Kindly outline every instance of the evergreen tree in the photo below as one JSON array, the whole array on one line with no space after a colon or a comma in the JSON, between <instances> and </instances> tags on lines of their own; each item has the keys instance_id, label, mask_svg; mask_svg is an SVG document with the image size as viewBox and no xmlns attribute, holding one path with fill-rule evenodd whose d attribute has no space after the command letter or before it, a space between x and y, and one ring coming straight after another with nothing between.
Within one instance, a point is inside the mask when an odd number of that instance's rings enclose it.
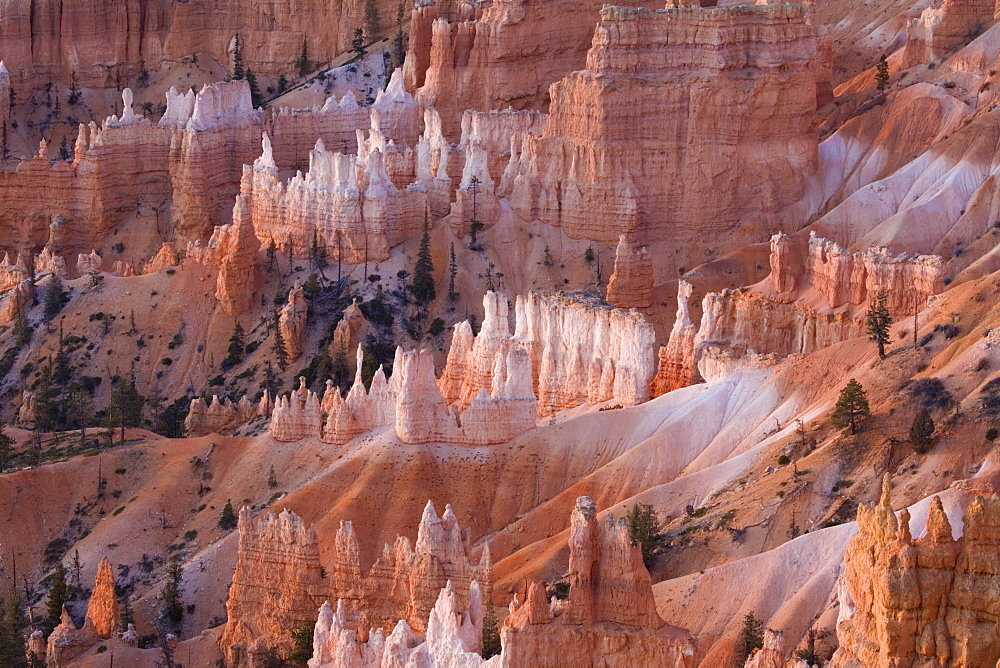
<instances>
[{"instance_id":1,"label":"evergreen tree","mask_svg":"<svg viewBox=\"0 0 1000 668\"><path fill-rule=\"evenodd\" d=\"M264 105L264 101L260 91L258 82L255 75L250 68L247 67L245 77L251 94L252 106L255 108L259 108Z\"/></svg>"},{"instance_id":2,"label":"evergreen tree","mask_svg":"<svg viewBox=\"0 0 1000 668\"><path fill-rule=\"evenodd\" d=\"M63 609L68 597L68 590L65 567L60 561L56 565L46 604L47 618L44 623L44 627L46 638L60 622Z\"/></svg>"},{"instance_id":3,"label":"evergreen tree","mask_svg":"<svg viewBox=\"0 0 1000 668\"><path fill-rule=\"evenodd\" d=\"M28 659L25 655L25 642L22 630L28 624L24 614L22 600L15 587L12 587L10 595L6 600L0 597L0 665L18 668L29 666ZM29 665L43 668L44 664L35 656L36 663Z\"/></svg>"},{"instance_id":4,"label":"evergreen tree","mask_svg":"<svg viewBox=\"0 0 1000 668\"><path fill-rule=\"evenodd\" d=\"M73 157L73 149L64 134L60 142L59 153L59 159L65 161L72 161Z\"/></svg>"},{"instance_id":5,"label":"evergreen tree","mask_svg":"<svg viewBox=\"0 0 1000 668\"><path fill-rule=\"evenodd\" d=\"M280 328L280 315L275 311L274 318L274 353L277 359L280 370L284 370L288 361L288 355Z\"/></svg>"},{"instance_id":6,"label":"evergreen tree","mask_svg":"<svg viewBox=\"0 0 1000 668\"><path fill-rule=\"evenodd\" d=\"M129 624L134 624L134 615L131 605L130 596L127 590L119 593L121 617L121 624L122 628L127 630Z\"/></svg>"},{"instance_id":7,"label":"evergreen tree","mask_svg":"<svg viewBox=\"0 0 1000 668\"><path fill-rule=\"evenodd\" d=\"M40 437L41 433L51 431L55 428L59 420L58 390L53 381L53 377L50 365L46 363L41 369L35 387L36 417L35 422L36 442Z\"/></svg>"},{"instance_id":8,"label":"evergreen tree","mask_svg":"<svg viewBox=\"0 0 1000 668\"><path fill-rule=\"evenodd\" d=\"M80 444L84 445L86 438L86 430L93 416L93 403L91 394L78 383L74 383L68 390L65 403L67 427L80 430Z\"/></svg>"},{"instance_id":9,"label":"evergreen tree","mask_svg":"<svg viewBox=\"0 0 1000 668\"><path fill-rule=\"evenodd\" d=\"M885 291L880 291L870 304L867 313L867 325L869 340L877 344L880 358L885 359L885 346L889 341L889 329L893 321L887 306L887 295Z\"/></svg>"},{"instance_id":10,"label":"evergreen tree","mask_svg":"<svg viewBox=\"0 0 1000 668\"><path fill-rule=\"evenodd\" d=\"M875 78L877 89L880 93L883 93L888 84L889 78L889 69L886 56L883 54L880 58L876 66L876 71Z\"/></svg>"},{"instance_id":11,"label":"evergreen tree","mask_svg":"<svg viewBox=\"0 0 1000 668\"><path fill-rule=\"evenodd\" d=\"M143 411L144 399L138 391L133 378L126 379L118 377L113 382L109 406L107 411L109 428L120 428L120 439L124 444L126 427L140 427L143 423L142 415Z\"/></svg>"},{"instance_id":12,"label":"evergreen tree","mask_svg":"<svg viewBox=\"0 0 1000 668\"><path fill-rule=\"evenodd\" d=\"M238 80L244 78L244 72L243 59L241 51L241 42L239 33L237 33L234 40L233 63L233 73L232 78Z\"/></svg>"},{"instance_id":13,"label":"evergreen tree","mask_svg":"<svg viewBox=\"0 0 1000 668\"><path fill-rule=\"evenodd\" d=\"M175 624L179 624L183 618L184 609L180 594L180 583L182 575L182 571L179 563L175 561L170 566L168 572L168 579L163 591L164 611L167 618Z\"/></svg>"},{"instance_id":14,"label":"evergreen tree","mask_svg":"<svg viewBox=\"0 0 1000 668\"><path fill-rule=\"evenodd\" d=\"M841 392L830 420L836 428L850 427L852 435L856 433L861 422L871 414L866 394L862 386L855 379L851 379Z\"/></svg>"},{"instance_id":15,"label":"evergreen tree","mask_svg":"<svg viewBox=\"0 0 1000 668\"><path fill-rule=\"evenodd\" d=\"M276 477L276 473L273 465L271 465L269 471L268 479L267 483L269 488L273 489L277 487L278 483Z\"/></svg>"},{"instance_id":16,"label":"evergreen tree","mask_svg":"<svg viewBox=\"0 0 1000 668\"><path fill-rule=\"evenodd\" d=\"M405 58L405 35L403 31L403 22L405 15L405 6L403 0L399 0L396 19L397 21L397 32L395 38L395 53L397 66L401 66Z\"/></svg>"},{"instance_id":17,"label":"evergreen tree","mask_svg":"<svg viewBox=\"0 0 1000 668\"><path fill-rule=\"evenodd\" d=\"M227 357L222 361L221 368L227 370L242 361L245 351L244 330L238 320L235 324L233 332L229 340L229 344L227 350Z\"/></svg>"},{"instance_id":18,"label":"evergreen tree","mask_svg":"<svg viewBox=\"0 0 1000 668\"><path fill-rule=\"evenodd\" d=\"M287 79L284 74L280 74L277 80L277 94L280 95L286 91L288 87Z\"/></svg>"},{"instance_id":19,"label":"evergreen tree","mask_svg":"<svg viewBox=\"0 0 1000 668\"><path fill-rule=\"evenodd\" d=\"M354 32L354 36L351 43L351 49L355 54L354 61L359 61L365 56L367 52L364 45L363 28L356 28Z\"/></svg>"},{"instance_id":20,"label":"evergreen tree","mask_svg":"<svg viewBox=\"0 0 1000 668\"><path fill-rule=\"evenodd\" d=\"M805 649L797 651L795 655L797 659L804 660L808 666L820 665L822 661L819 654L816 649L816 640L817 634L815 628L810 628L807 635L807 643Z\"/></svg>"},{"instance_id":21,"label":"evergreen tree","mask_svg":"<svg viewBox=\"0 0 1000 668\"><path fill-rule=\"evenodd\" d=\"M501 641L499 631L499 624L494 611L493 606L491 601L484 601L484 608L482 638L482 647L481 656L485 659L498 655L501 650Z\"/></svg>"},{"instance_id":22,"label":"evergreen tree","mask_svg":"<svg viewBox=\"0 0 1000 668\"><path fill-rule=\"evenodd\" d=\"M267 247L266 251L266 255L268 259L268 273L272 272L274 268L276 260L276 246L275 241L271 239Z\"/></svg>"},{"instance_id":23,"label":"evergreen tree","mask_svg":"<svg viewBox=\"0 0 1000 668\"><path fill-rule=\"evenodd\" d=\"M626 521L628 525L632 545L638 545L641 549L644 563L648 569L654 562L653 548L660 532L660 524L652 505L637 503L630 508L626 515Z\"/></svg>"},{"instance_id":24,"label":"evergreen tree","mask_svg":"<svg viewBox=\"0 0 1000 668\"><path fill-rule=\"evenodd\" d=\"M909 438L915 452L921 454L926 453L931 443L935 428L934 422L926 407L921 406L912 422L909 434Z\"/></svg>"},{"instance_id":25,"label":"evergreen tree","mask_svg":"<svg viewBox=\"0 0 1000 668\"><path fill-rule=\"evenodd\" d=\"M231 500L227 500L227 502L222 510L218 524L220 528L227 531L236 528L238 523L238 519L231 504Z\"/></svg>"},{"instance_id":26,"label":"evergreen tree","mask_svg":"<svg viewBox=\"0 0 1000 668\"><path fill-rule=\"evenodd\" d=\"M0 138L0 158L5 159L9 158L10 154L8 140L8 132L6 119L2 124L2 138Z\"/></svg>"},{"instance_id":27,"label":"evergreen tree","mask_svg":"<svg viewBox=\"0 0 1000 668\"><path fill-rule=\"evenodd\" d=\"M14 344L17 349L23 348L29 343L33 334L33 329L28 323L26 314L27 306L23 305L18 308L16 314L13 328Z\"/></svg>"},{"instance_id":28,"label":"evergreen tree","mask_svg":"<svg viewBox=\"0 0 1000 668\"><path fill-rule=\"evenodd\" d=\"M378 40L381 32L380 20L380 16L376 0L365 0L364 18L365 22L365 36L367 43L371 44Z\"/></svg>"},{"instance_id":29,"label":"evergreen tree","mask_svg":"<svg viewBox=\"0 0 1000 668\"><path fill-rule=\"evenodd\" d=\"M307 45L307 40L304 36L303 39L300 55L297 60L297 64L299 77L304 77L310 72L310 63ZM279 90L280 88L280 77L279 79Z\"/></svg>"},{"instance_id":30,"label":"evergreen tree","mask_svg":"<svg viewBox=\"0 0 1000 668\"><path fill-rule=\"evenodd\" d=\"M13 445L15 440L4 433L5 424L0 419L0 472L3 472L10 464L14 454Z\"/></svg>"},{"instance_id":31,"label":"evergreen tree","mask_svg":"<svg viewBox=\"0 0 1000 668\"><path fill-rule=\"evenodd\" d=\"M293 650L288 659L297 666L305 667L313 656L314 625L310 624L306 624L292 632L293 646Z\"/></svg>"},{"instance_id":32,"label":"evergreen tree","mask_svg":"<svg viewBox=\"0 0 1000 668\"><path fill-rule=\"evenodd\" d=\"M742 666L751 655L755 649L763 648L763 622L757 619L752 611L745 616L742 628L738 639L736 648L738 665Z\"/></svg>"},{"instance_id":33,"label":"evergreen tree","mask_svg":"<svg viewBox=\"0 0 1000 668\"><path fill-rule=\"evenodd\" d=\"M68 300L68 296L63 289L63 283L58 275L52 275L46 285L46 289L44 301L44 315L46 321L51 321L63 307Z\"/></svg>"},{"instance_id":34,"label":"evergreen tree","mask_svg":"<svg viewBox=\"0 0 1000 668\"><path fill-rule=\"evenodd\" d=\"M455 281L457 273L457 263L453 241L450 245L449 276L449 280L448 301L452 303L455 301L458 295L455 289Z\"/></svg>"},{"instance_id":35,"label":"evergreen tree","mask_svg":"<svg viewBox=\"0 0 1000 668\"><path fill-rule=\"evenodd\" d=\"M410 290L418 304L425 309L434 299L436 295L433 274L433 264L430 249L428 213L425 211L423 231L411 283Z\"/></svg>"}]
</instances>

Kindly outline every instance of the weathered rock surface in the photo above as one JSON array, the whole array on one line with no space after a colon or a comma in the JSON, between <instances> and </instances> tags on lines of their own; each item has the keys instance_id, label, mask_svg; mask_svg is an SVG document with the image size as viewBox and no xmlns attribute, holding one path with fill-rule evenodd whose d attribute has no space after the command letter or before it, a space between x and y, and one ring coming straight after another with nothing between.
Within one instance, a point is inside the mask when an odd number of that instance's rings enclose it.
<instances>
[{"instance_id":1,"label":"weathered rock surface","mask_svg":"<svg viewBox=\"0 0 1000 668\"><path fill-rule=\"evenodd\" d=\"M722 251L737 246L748 230L746 215L772 214L800 198L817 163L818 140L814 130L816 99L815 73L816 35L802 7L789 5L743 5L705 8L672 8L656 11L607 6L601 10L585 70L571 74L554 85L547 126L541 136L525 135L510 204L521 217L561 226L570 237L613 242L624 232L640 245L663 239L686 247L685 252L665 258L670 271L702 259L704 250ZM743 222L741 233L731 234Z\"/></svg>"},{"instance_id":2,"label":"weathered rock surface","mask_svg":"<svg viewBox=\"0 0 1000 668\"><path fill-rule=\"evenodd\" d=\"M227 666L251 666L251 649L260 642L287 657L292 647L292 632L315 621L316 611L327 597L328 587L322 571L316 534L294 513L283 511L279 514L267 513L255 518L248 508L240 510L238 558L226 606L228 620L220 639L220 646L226 656Z\"/></svg>"},{"instance_id":3,"label":"weathered rock surface","mask_svg":"<svg viewBox=\"0 0 1000 668\"><path fill-rule=\"evenodd\" d=\"M654 280L652 259L645 247L635 249L628 243L626 235L622 233L617 246L613 273L610 278L607 289L607 300L622 308L648 308L652 306L652 295Z\"/></svg>"},{"instance_id":4,"label":"weathered rock surface","mask_svg":"<svg viewBox=\"0 0 1000 668\"><path fill-rule=\"evenodd\" d=\"M233 211L233 222L215 229L212 240L219 256L219 271L217 282L216 297L223 312L235 316L247 311L255 294L257 254L260 248L260 242L255 234L249 208L249 201L245 195L238 195ZM167 258L161 258L162 263Z\"/></svg>"},{"instance_id":5,"label":"weathered rock surface","mask_svg":"<svg viewBox=\"0 0 1000 668\"><path fill-rule=\"evenodd\" d=\"M694 667L695 648L693 639L683 630L666 624L656 613L649 574L643 564L640 547L633 546L623 517L616 522L610 514L603 520L598 520L595 503L587 497L579 497L571 518L569 575L571 590L566 606L546 606L544 590L539 587L529 589L528 601L516 608L506 620L502 632L504 666L550 666L583 665L628 666L649 665Z\"/></svg>"},{"instance_id":6,"label":"weathered rock surface","mask_svg":"<svg viewBox=\"0 0 1000 668\"><path fill-rule=\"evenodd\" d=\"M696 383L699 379L694 352L698 328L690 319L689 304L693 288L692 284L683 280L678 281L677 312L667 345L661 346L658 352L658 363L656 375L651 386L651 395L655 397L676 389Z\"/></svg>"},{"instance_id":7,"label":"weathered rock surface","mask_svg":"<svg viewBox=\"0 0 1000 668\"><path fill-rule=\"evenodd\" d=\"M115 588L114 572L110 562L105 556L98 565L95 583L88 606L86 616L87 620L92 623L99 637L104 638L109 638L116 633L121 632L121 617L117 595Z\"/></svg>"},{"instance_id":8,"label":"weathered rock surface","mask_svg":"<svg viewBox=\"0 0 1000 668\"><path fill-rule=\"evenodd\" d=\"M91 647L100 639L92 620L87 617L82 628L77 629L64 605L60 622L48 637L45 655L46 665L55 668L66 666L77 656Z\"/></svg>"},{"instance_id":9,"label":"weathered rock surface","mask_svg":"<svg viewBox=\"0 0 1000 668\"><path fill-rule=\"evenodd\" d=\"M783 634L780 630L766 629L763 638L763 647L755 650L746 662L744 668L786 668Z\"/></svg>"},{"instance_id":10,"label":"weathered rock surface","mask_svg":"<svg viewBox=\"0 0 1000 668\"><path fill-rule=\"evenodd\" d=\"M912 539L909 513L904 509L898 519L891 507L891 485L886 475L879 504L871 509L861 506L858 510L858 533L852 537L845 552L843 573L839 590L840 606L837 635L840 645L830 665L839 668L861 665L876 668L907 665L992 666L1000 652L1000 635L996 623L996 594L1000 581L1000 571L995 556L1000 540L1000 499L978 497L968 506L963 519L965 535L955 540L939 497L932 501L923 538Z\"/></svg>"},{"instance_id":11,"label":"weathered rock surface","mask_svg":"<svg viewBox=\"0 0 1000 668\"><path fill-rule=\"evenodd\" d=\"M303 287L297 282L288 293L288 301L282 309L279 316L278 325L289 360L297 359L302 354L303 346L303 339L305 332L309 305Z\"/></svg>"},{"instance_id":12,"label":"weathered rock surface","mask_svg":"<svg viewBox=\"0 0 1000 668\"><path fill-rule=\"evenodd\" d=\"M247 397L243 397L237 402L230 402L226 397L221 400L214 394L209 405L201 397L197 397L191 401L188 414L185 420L185 431L188 436L198 436L210 433L221 433L243 424L258 415L258 408Z\"/></svg>"},{"instance_id":13,"label":"weathered rock surface","mask_svg":"<svg viewBox=\"0 0 1000 668\"><path fill-rule=\"evenodd\" d=\"M906 42L903 54L904 67L908 67L921 63L928 63L949 54L955 47L963 45L969 40L969 36L980 30L994 19L994 3L982 0L938 0L922 10L919 17L910 19L906 28Z\"/></svg>"}]
</instances>

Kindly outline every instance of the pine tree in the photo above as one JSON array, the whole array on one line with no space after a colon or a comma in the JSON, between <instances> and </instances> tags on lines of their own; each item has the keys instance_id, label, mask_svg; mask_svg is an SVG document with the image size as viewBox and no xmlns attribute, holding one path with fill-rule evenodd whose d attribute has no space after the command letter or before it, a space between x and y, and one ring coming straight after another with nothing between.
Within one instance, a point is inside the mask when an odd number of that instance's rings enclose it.
<instances>
[{"instance_id":1,"label":"pine tree","mask_svg":"<svg viewBox=\"0 0 1000 668\"><path fill-rule=\"evenodd\" d=\"M637 503L630 507L626 515L626 520L629 530L632 545L638 545L641 549L644 563L648 569L654 562L653 548L660 532L660 524L652 505Z\"/></svg>"},{"instance_id":2,"label":"pine tree","mask_svg":"<svg viewBox=\"0 0 1000 668\"><path fill-rule=\"evenodd\" d=\"M0 158L5 159L9 158L10 154L8 140L8 132L6 119L2 124L2 139L0 139Z\"/></svg>"},{"instance_id":3,"label":"pine tree","mask_svg":"<svg viewBox=\"0 0 1000 668\"><path fill-rule=\"evenodd\" d=\"M127 630L129 624L134 624L134 616L131 604L129 592L125 591L119 594L121 617L121 625L123 629Z\"/></svg>"},{"instance_id":4,"label":"pine tree","mask_svg":"<svg viewBox=\"0 0 1000 668\"><path fill-rule=\"evenodd\" d=\"M138 391L133 377L127 379L119 377L114 380L108 410L108 426L114 428L120 428L120 441L124 444L126 427L142 427L142 418L144 399Z\"/></svg>"},{"instance_id":5,"label":"pine tree","mask_svg":"<svg viewBox=\"0 0 1000 668\"><path fill-rule=\"evenodd\" d=\"M934 422L926 407L921 406L914 418L909 433L909 438L915 452L922 454L926 453L931 443L935 428Z\"/></svg>"},{"instance_id":6,"label":"pine tree","mask_svg":"<svg viewBox=\"0 0 1000 668\"><path fill-rule=\"evenodd\" d=\"M20 306L17 310L13 328L14 342L15 348L20 349L27 345L30 341L33 334L33 329L28 323L26 314L27 306Z\"/></svg>"},{"instance_id":7,"label":"pine tree","mask_svg":"<svg viewBox=\"0 0 1000 668\"><path fill-rule=\"evenodd\" d=\"M40 437L41 433L53 430L59 420L58 390L55 385L50 365L46 363L41 369L35 387L35 393L36 411L35 422L36 442Z\"/></svg>"},{"instance_id":8,"label":"pine tree","mask_svg":"<svg viewBox=\"0 0 1000 668\"><path fill-rule=\"evenodd\" d=\"M234 40L233 63L233 73L232 78L238 80L244 78L244 72L243 59L241 51L241 42L239 33L237 33Z\"/></svg>"},{"instance_id":9,"label":"pine tree","mask_svg":"<svg viewBox=\"0 0 1000 668\"><path fill-rule=\"evenodd\" d=\"M485 659L495 656L501 652L501 641L499 631L499 624L493 609L492 601L484 601L484 608L482 638L482 647L481 656Z\"/></svg>"},{"instance_id":10,"label":"pine tree","mask_svg":"<svg viewBox=\"0 0 1000 668\"><path fill-rule=\"evenodd\" d=\"M88 391L76 382L69 387L66 397L66 419L68 427L80 430L80 444L84 445L86 438L86 430L93 416L93 404L92 397Z\"/></svg>"},{"instance_id":11,"label":"pine tree","mask_svg":"<svg viewBox=\"0 0 1000 668\"><path fill-rule=\"evenodd\" d=\"M65 568L61 562L56 564L46 604L47 618L44 623L45 632L46 638L60 622L63 609L68 597L68 587L66 581L66 573Z\"/></svg>"},{"instance_id":12,"label":"pine tree","mask_svg":"<svg viewBox=\"0 0 1000 668\"><path fill-rule=\"evenodd\" d=\"M235 324L233 332L229 340L229 344L227 350L227 357L222 361L221 368L227 370L242 361L245 349L244 334L244 330L238 320Z\"/></svg>"},{"instance_id":13,"label":"pine tree","mask_svg":"<svg viewBox=\"0 0 1000 668\"><path fill-rule=\"evenodd\" d=\"M46 321L51 321L63 307L68 300L68 297L64 291L62 281L58 275L52 275L46 285L46 289L44 301L44 316Z\"/></svg>"},{"instance_id":14,"label":"pine tree","mask_svg":"<svg viewBox=\"0 0 1000 668\"><path fill-rule=\"evenodd\" d=\"M247 67L245 77L251 94L252 106L255 108L259 108L263 106L264 102L263 98L260 92L258 81L255 75L250 68Z\"/></svg>"},{"instance_id":15,"label":"pine tree","mask_svg":"<svg viewBox=\"0 0 1000 668\"><path fill-rule=\"evenodd\" d=\"M288 87L287 78L284 74L279 74L277 81L277 94L280 95L286 91Z\"/></svg>"},{"instance_id":16,"label":"pine tree","mask_svg":"<svg viewBox=\"0 0 1000 668\"><path fill-rule=\"evenodd\" d=\"M301 52L296 64L297 64L299 77L304 77L310 72L310 62L308 54L307 39L303 37ZM280 78L279 80L279 90L280 88Z\"/></svg>"},{"instance_id":17,"label":"pine tree","mask_svg":"<svg viewBox=\"0 0 1000 668\"><path fill-rule=\"evenodd\" d=\"M380 17L376 0L365 0L364 18L365 22L365 36L367 43L371 44L378 40L381 32Z\"/></svg>"},{"instance_id":18,"label":"pine tree","mask_svg":"<svg viewBox=\"0 0 1000 668\"><path fill-rule=\"evenodd\" d=\"M412 279L410 290L418 304L425 309L435 298L436 294L433 275L433 263L430 251L429 226L428 215L425 210L423 231Z\"/></svg>"},{"instance_id":19,"label":"pine tree","mask_svg":"<svg viewBox=\"0 0 1000 668\"><path fill-rule=\"evenodd\" d=\"M880 359L885 359L885 346L889 341L889 330L893 321L887 306L887 295L885 291L880 291L870 304L867 313L867 325L869 340L877 344Z\"/></svg>"},{"instance_id":20,"label":"pine tree","mask_svg":"<svg viewBox=\"0 0 1000 668\"><path fill-rule=\"evenodd\" d=\"M752 611L745 616L742 628L736 646L738 665L742 666L751 655L755 649L763 648L763 622L757 619Z\"/></svg>"},{"instance_id":21,"label":"pine tree","mask_svg":"<svg viewBox=\"0 0 1000 668\"><path fill-rule=\"evenodd\" d=\"M298 629L292 631L293 650L288 659L297 666L305 667L313 656L313 651L314 625L310 624L306 624Z\"/></svg>"},{"instance_id":22,"label":"pine tree","mask_svg":"<svg viewBox=\"0 0 1000 668\"><path fill-rule=\"evenodd\" d=\"M457 273L457 263L453 241L450 245L449 278L448 301L452 303L455 301L458 295L455 289L455 281Z\"/></svg>"},{"instance_id":23,"label":"pine tree","mask_svg":"<svg viewBox=\"0 0 1000 668\"><path fill-rule=\"evenodd\" d=\"M218 524L220 528L227 531L237 527L238 519L231 504L231 500L227 500L227 502L222 510Z\"/></svg>"},{"instance_id":24,"label":"pine tree","mask_svg":"<svg viewBox=\"0 0 1000 668\"><path fill-rule=\"evenodd\" d=\"M841 392L831 417L832 424L837 428L849 427L852 434L856 433L861 422L871 414L866 394L862 386L855 379L851 379Z\"/></svg>"},{"instance_id":25,"label":"pine tree","mask_svg":"<svg viewBox=\"0 0 1000 668\"><path fill-rule=\"evenodd\" d=\"M73 149L64 134L60 142L59 153L59 159L65 161L72 161L73 157Z\"/></svg>"},{"instance_id":26,"label":"pine tree","mask_svg":"<svg viewBox=\"0 0 1000 668\"><path fill-rule=\"evenodd\" d=\"M14 454L13 445L15 440L4 433L5 424L0 419L0 472L3 472L10 464Z\"/></svg>"},{"instance_id":27,"label":"pine tree","mask_svg":"<svg viewBox=\"0 0 1000 668\"><path fill-rule=\"evenodd\" d=\"M359 61L365 56L367 52L364 45L363 28L356 28L354 32L354 36L351 43L351 49L355 54L354 61Z\"/></svg>"},{"instance_id":28,"label":"pine tree","mask_svg":"<svg viewBox=\"0 0 1000 668\"><path fill-rule=\"evenodd\" d=\"M403 31L403 22L405 15L405 6L403 0L400 0L397 9L397 32L395 38L395 53L397 66L402 66L405 59L405 35Z\"/></svg>"},{"instance_id":29,"label":"pine tree","mask_svg":"<svg viewBox=\"0 0 1000 668\"><path fill-rule=\"evenodd\" d=\"M276 477L276 473L273 465L271 465L269 471L268 479L267 483L269 488L273 489L277 487L278 483Z\"/></svg>"},{"instance_id":30,"label":"pine tree","mask_svg":"<svg viewBox=\"0 0 1000 668\"><path fill-rule=\"evenodd\" d=\"M168 572L168 579L163 591L164 611L167 617L175 624L179 624L183 617L184 609L180 594L180 583L182 575L182 571L179 563L175 561L170 566Z\"/></svg>"},{"instance_id":31,"label":"pine tree","mask_svg":"<svg viewBox=\"0 0 1000 668\"><path fill-rule=\"evenodd\" d=\"M280 328L280 315L275 311L274 318L274 353L277 359L280 370L284 370L288 361L288 355Z\"/></svg>"},{"instance_id":32,"label":"pine tree","mask_svg":"<svg viewBox=\"0 0 1000 668\"><path fill-rule=\"evenodd\" d=\"M275 241L271 239L267 247L266 252L266 256L268 259L268 273L272 272L274 268L276 260L276 246Z\"/></svg>"},{"instance_id":33,"label":"pine tree","mask_svg":"<svg viewBox=\"0 0 1000 668\"><path fill-rule=\"evenodd\" d=\"M0 597L0 639L0 643L5 649L0 651L0 665L21 668L27 666L43 668L44 664L35 656L36 663L29 664L30 657L25 657L25 642L22 630L27 624L24 613L22 600L15 586L11 588L10 596L5 600Z\"/></svg>"},{"instance_id":34,"label":"pine tree","mask_svg":"<svg viewBox=\"0 0 1000 668\"><path fill-rule=\"evenodd\" d=\"M883 54L880 58L876 66L876 71L875 78L877 89L880 93L883 93L888 84L889 78L889 69L886 56Z\"/></svg>"}]
</instances>

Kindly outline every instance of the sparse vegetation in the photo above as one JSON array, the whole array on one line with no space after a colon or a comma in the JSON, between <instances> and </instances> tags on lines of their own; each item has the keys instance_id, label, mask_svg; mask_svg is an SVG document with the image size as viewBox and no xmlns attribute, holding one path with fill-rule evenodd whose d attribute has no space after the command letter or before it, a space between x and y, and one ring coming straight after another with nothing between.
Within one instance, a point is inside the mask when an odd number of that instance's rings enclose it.
<instances>
[{"instance_id":1,"label":"sparse vegetation","mask_svg":"<svg viewBox=\"0 0 1000 668\"><path fill-rule=\"evenodd\" d=\"M836 428L849 428L852 434L856 434L861 423L871 414L865 390L855 379L851 379L841 392L834 411L831 416L831 421Z\"/></svg>"},{"instance_id":2,"label":"sparse vegetation","mask_svg":"<svg viewBox=\"0 0 1000 668\"><path fill-rule=\"evenodd\" d=\"M746 661L752 654L755 649L759 649L763 647L763 636L764 626L763 622L755 617L755 611L750 611L744 618L743 624L736 644L737 662L737 666L743 666Z\"/></svg>"},{"instance_id":3,"label":"sparse vegetation","mask_svg":"<svg viewBox=\"0 0 1000 668\"><path fill-rule=\"evenodd\" d=\"M651 566L654 560L653 550L661 529L659 520L652 505L637 503L630 507L626 515L626 521L628 525L632 544L640 547L642 551L643 561L647 568Z\"/></svg>"}]
</instances>

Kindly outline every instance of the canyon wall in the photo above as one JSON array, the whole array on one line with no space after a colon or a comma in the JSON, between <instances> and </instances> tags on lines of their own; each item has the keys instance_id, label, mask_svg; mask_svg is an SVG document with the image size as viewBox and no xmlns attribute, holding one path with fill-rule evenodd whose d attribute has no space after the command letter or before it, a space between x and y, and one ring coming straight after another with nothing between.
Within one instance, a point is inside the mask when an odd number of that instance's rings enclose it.
<instances>
[{"instance_id":1,"label":"canyon wall","mask_svg":"<svg viewBox=\"0 0 1000 668\"><path fill-rule=\"evenodd\" d=\"M891 483L886 475L880 501L875 508L858 507L858 533L852 537L845 552L844 567L839 587L840 611L836 632L840 645L830 665L837 668L859 664L876 668L910 665L992 666L1000 652L1000 634L997 627L997 598L995 593L1000 585L1000 570L995 556L1000 545L1000 499L978 497L965 509L963 536L956 539L938 496L931 503L924 537L915 540L910 534L910 514L904 509L897 518L891 507Z\"/></svg>"},{"instance_id":2,"label":"canyon wall","mask_svg":"<svg viewBox=\"0 0 1000 668\"><path fill-rule=\"evenodd\" d=\"M239 34L244 65L260 76L295 75L304 40L312 62L326 62L349 49L355 27L360 27L364 4L352 0L329 2L314 0L275 0L263 3L249 0L210 0L206 2L161 2L154 0L86 0L69 4L51 0L9 0L0 4L0 44L4 45L4 57L17 85L37 88L52 80L68 84L74 72L80 86L107 87L124 84L147 68L150 72L197 54L206 55L231 69L234 35ZM397 3L381 0L375 2L385 26L396 13Z\"/></svg>"},{"instance_id":3,"label":"canyon wall","mask_svg":"<svg viewBox=\"0 0 1000 668\"><path fill-rule=\"evenodd\" d=\"M412 14L410 38L405 68L407 89L417 90L417 97L423 105L436 107L442 115L444 135L453 141L459 138L461 114L466 109L485 111L501 109L544 109L548 103L549 86L571 72L583 67L600 4L589 0L585 2L521 0L506 0L478 9L471 3L437 0L415 4ZM645 6L656 7L661 3L643 2Z\"/></svg>"},{"instance_id":4,"label":"canyon wall","mask_svg":"<svg viewBox=\"0 0 1000 668\"><path fill-rule=\"evenodd\" d=\"M994 19L995 3L989 0L937 0L928 7L924 8L919 16L908 21L906 28L906 42L902 57L902 67L907 68L917 64L926 64L948 55L958 47L962 46Z\"/></svg>"},{"instance_id":5,"label":"canyon wall","mask_svg":"<svg viewBox=\"0 0 1000 668\"><path fill-rule=\"evenodd\" d=\"M585 70L571 74L552 86L549 116L542 136L525 135L510 204L523 219L537 219L562 227L570 237L612 242L625 233L638 245L665 240L691 246L686 255L663 258L677 267L704 258L696 252L709 246L720 252L765 232L740 226L748 213L774 213L799 199L817 164L818 139L815 128L817 39L803 7L795 5L743 5L711 8L687 7L654 11L607 6L602 9Z\"/></svg>"},{"instance_id":6,"label":"canyon wall","mask_svg":"<svg viewBox=\"0 0 1000 668\"><path fill-rule=\"evenodd\" d=\"M768 366L789 355L809 353L867 333L866 313L870 303L883 292L889 312L903 318L926 306L929 298L944 289L944 261L938 256L891 255L882 247L852 253L832 242L811 234L807 242L779 233L771 237L770 274L766 280L752 287L706 294L702 302L702 320L695 334L688 314L691 289L684 281L680 282L677 317L666 346L660 347L657 373L651 388L654 396L698 381L718 379L738 369Z\"/></svg>"},{"instance_id":7,"label":"canyon wall","mask_svg":"<svg viewBox=\"0 0 1000 668\"><path fill-rule=\"evenodd\" d=\"M283 511L279 514L265 513L255 518L251 510L243 507L239 516L239 541L236 567L226 604L227 622L219 641L229 666L254 666L252 656L263 648L274 648L287 657L293 646L292 633L305 625L314 623L315 612L327 596L328 588L320 561L318 541L314 530L310 528L294 513Z\"/></svg>"}]
</instances>

